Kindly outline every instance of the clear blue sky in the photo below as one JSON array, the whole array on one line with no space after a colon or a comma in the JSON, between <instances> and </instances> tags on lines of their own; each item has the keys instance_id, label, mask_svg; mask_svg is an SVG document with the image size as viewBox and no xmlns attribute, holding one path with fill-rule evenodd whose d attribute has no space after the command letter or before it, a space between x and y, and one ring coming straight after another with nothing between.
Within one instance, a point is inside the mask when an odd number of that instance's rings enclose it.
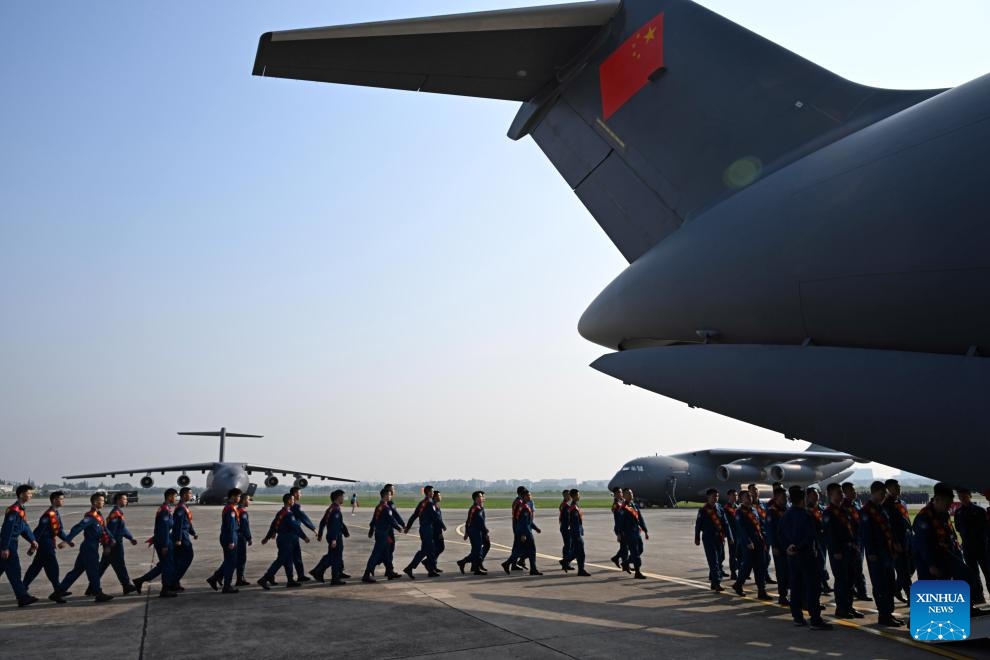
<instances>
[{"instance_id":1,"label":"clear blue sky","mask_svg":"<svg viewBox=\"0 0 990 660\"><path fill-rule=\"evenodd\" d=\"M586 305L626 264L530 139L512 143L504 135L517 107L512 103L251 77L258 36L264 31L513 6L522 2L238 2L203 3L5 2L0 7L4 38L0 44L0 343L0 476L45 480L69 472L210 460L217 454L213 440L175 437L176 430L228 429L267 435L265 440L232 441L227 456L372 480L540 477L608 478L629 457L713 446L804 447L770 433L623 385L586 367L604 351L579 337L575 324ZM990 11L986 2L758 3L708 0L705 5L856 82L889 87L950 87L990 71L986 34Z\"/></svg>"}]
</instances>

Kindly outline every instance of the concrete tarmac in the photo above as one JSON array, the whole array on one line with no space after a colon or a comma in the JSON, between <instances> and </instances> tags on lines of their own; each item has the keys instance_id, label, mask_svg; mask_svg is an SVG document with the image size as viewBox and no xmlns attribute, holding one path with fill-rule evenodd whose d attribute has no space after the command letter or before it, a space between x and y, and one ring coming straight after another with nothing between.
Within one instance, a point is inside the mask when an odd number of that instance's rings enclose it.
<instances>
[{"instance_id":1,"label":"concrete tarmac","mask_svg":"<svg viewBox=\"0 0 990 660\"><path fill-rule=\"evenodd\" d=\"M348 658L600 658L635 657L752 658L818 657L825 658L990 658L990 640L983 639L940 646L911 641L907 630L877 628L875 612L856 622L839 621L832 632L818 632L792 626L788 609L709 590L703 551L693 545L694 509L644 511L651 534L643 559L648 580L634 580L607 560L616 550L609 510L585 511L589 578L563 573L557 563L562 548L554 510L538 509L536 520L544 531L537 538L539 577L517 572L507 577L499 567L512 542L509 511L488 511L493 547L486 564L489 576L460 575L455 562L469 552L456 529L464 522L465 510L445 510L447 548L439 563L445 574L429 579L421 567L415 579L384 580L380 568L378 585L359 582L371 547L367 534L370 508L344 517L352 535L345 543L345 566L353 578L344 587L310 582L297 589L285 589L285 574L278 574L280 584L267 593L254 584L276 555L274 543L259 544L278 507L258 503L250 509L255 542L249 550L248 577L253 585L229 596L212 591L204 580L222 562L218 536L219 507L192 507L198 536L193 564L183 583L187 590L176 599L159 599L157 582L147 586L143 595L120 596L103 605L84 597L85 576L74 585L68 605L57 605L43 599L52 591L42 573L30 590L43 600L27 608L17 608L8 580L0 578L0 658L223 658L240 657L289 658L338 656ZM125 548L132 578L151 567L152 553L143 542L151 533L155 508L144 503L127 508L127 523L142 544ZM419 546L415 529L397 540L396 569L401 570ZM302 545L307 571L327 551L325 542ZM74 502L61 510L65 525L75 524L87 508ZM58 553L63 574L71 568L78 550L67 548ZM304 510L318 523L325 505L303 500ZM104 591L121 594L111 568L104 576ZM36 499L27 511L34 522L46 507ZM30 564L21 541L22 570ZM857 603L865 612L872 603ZM907 617L905 605L897 613Z\"/></svg>"}]
</instances>

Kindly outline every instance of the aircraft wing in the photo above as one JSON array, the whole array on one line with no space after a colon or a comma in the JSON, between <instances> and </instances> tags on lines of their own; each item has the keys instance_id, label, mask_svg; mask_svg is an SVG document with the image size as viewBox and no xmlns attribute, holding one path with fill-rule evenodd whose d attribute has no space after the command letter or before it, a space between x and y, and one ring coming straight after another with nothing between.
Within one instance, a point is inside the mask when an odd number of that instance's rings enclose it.
<instances>
[{"instance_id":1,"label":"aircraft wing","mask_svg":"<svg viewBox=\"0 0 990 660\"><path fill-rule=\"evenodd\" d=\"M167 472L204 471L213 470L215 463L211 462L209 463L202 463L160 467L152 467L136 469L126 469L107 471L95 473L68 475L61 477L64 479L79 479L108 477L113 477L124 474L131 476L135 474L159 472L163 474Z\"/></svg>"},{"instance_id":2,"label":"aircraft wing","mask_svg":"<svg viewBox=\"0 0 990 660\"><path fill-rule=\"evenodd\" d=\"M764 462L768 464L779 462L792 462L800 460L802 463L816 465L846 460L854 460L858 462L868 462L868 461L843 452L827 451L787 451L765 450L730 449L721 448L689 452L693 456L707 455L724 463L746 460L752 463Z\"/></svg>"},{"instance_id":3,"label":"aircraft wing","mask_svg":"<svg viewBox=\"0 0 990 660\"><path fill-rule=\"evenodd\" d=\"M601 0L555 5L264 33L260 39L253 71L254 75L521 101L528 101L559 76L619 9L619 0Z\"/></svg>"},{"instance_id":4,"label":"aircraft wing","mask_svg":"<svg viewBox=\"0 0 990 660\"><path fill-rule=\"evenodd\" d=\"M332 476L313 473L306 471L279 468L249 464L246 464L244 467L248 473L257 472L282 474L282 476L291 475L296 475L305 477L308 479L319 479L325 481L345 482L356 483L360 480L350 479Z\"/></svg>"}]
</instances>

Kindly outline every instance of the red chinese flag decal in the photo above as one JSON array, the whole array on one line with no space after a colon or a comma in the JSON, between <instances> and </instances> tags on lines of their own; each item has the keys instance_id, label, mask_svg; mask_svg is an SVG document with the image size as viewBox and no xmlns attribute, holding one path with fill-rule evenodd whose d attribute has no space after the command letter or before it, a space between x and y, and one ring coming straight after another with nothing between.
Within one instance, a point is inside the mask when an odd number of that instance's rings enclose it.
<instances>
[{"instance_id":1,"label":"red chinese flag decal","mask_svg":"<svg viewBox=\"0 0 990 660\"><path fill-rule=\"evenodd\" d=\"M649 80L650 76L663 67L663 13L660 13L638 29L624 42L601 64L599 69L603 119L607 120L639 91Z\"/></svg>"}]
</instances>

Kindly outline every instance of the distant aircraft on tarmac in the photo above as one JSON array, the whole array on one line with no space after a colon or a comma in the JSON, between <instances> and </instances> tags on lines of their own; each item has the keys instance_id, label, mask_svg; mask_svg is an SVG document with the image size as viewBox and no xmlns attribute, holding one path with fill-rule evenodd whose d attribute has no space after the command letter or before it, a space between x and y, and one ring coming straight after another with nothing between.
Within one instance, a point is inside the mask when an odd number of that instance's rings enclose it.
<instances>
[{"instance_id":1,"label":"distant aircraft on tarmac","mask_svg":"<svg viewBox=\"0 0 990 660\"><path fill-rule=\"evenodd\" d=\"M292 475L294 485L304 489L313 478L338 482L356 482L356 480L318 474L305 471L277 468L239 462L228 462L224 460L226 437L259 438L264 436L228 432L222 427L219 431L201 432L181 432L177 435L220 437L219 459L215 462L199 463L172 466L114 470L105 472L63 476L63 479L81 479L109 477L113 478L120 474L146 473L140 480L140 487L149 489L155 484L151 473L182 472L176 481L178 486L188 486L190 481L187 471L199 471L207 474L206 489L198 493L198 502L202 504L221 504L225 502L227 492L234 487L253 495L256 485L250 482L250 475L254 472L263 472L266 476L263 483L267 487L276 487L280 481L275 474L283 476Z\"/></svg>"},{"instance_id":2,"label":"distant aircraft on tarmac","mask_svg":"<svg viewBox=\"0 0 990 660\"><path fill-rule=\"evenodd\" d=\"M990 242L990 166L990 75L950 89L890 90L854 84L688 0L599 1L267 33L259 39L254 75L492 98L523 102L507 133L512 140L531 135L630 264L590 305L577 326L583 337L613 350L591 366L624 382L746 422L990 494L990 472L975 456L990 436ZM407 132L417 128L399 115L387 127L370 125L363 130ZM275 129L290 118L271 117Z\"/></svg>"},{"instance_id":3,"label":"distant aircraft on tarmac","mask_svg":"<svg viewBox=\"0 0 990 660\"><path fill-rule=\"evenodd\" d=\"M853 464L867 462L850 455L813 445L803 452L736 449L709 449L664 456L659 455L637 458L625 463L609 482L609 490L619 487L632 489L637 500L651 505L674 506L678 501L701 502L706 501L705 490L716 487L723 496L726 489L754 483L762 486L761 491L776 482L806 486L847 479L854 471Z\"/></svg>"}]
</instances>

